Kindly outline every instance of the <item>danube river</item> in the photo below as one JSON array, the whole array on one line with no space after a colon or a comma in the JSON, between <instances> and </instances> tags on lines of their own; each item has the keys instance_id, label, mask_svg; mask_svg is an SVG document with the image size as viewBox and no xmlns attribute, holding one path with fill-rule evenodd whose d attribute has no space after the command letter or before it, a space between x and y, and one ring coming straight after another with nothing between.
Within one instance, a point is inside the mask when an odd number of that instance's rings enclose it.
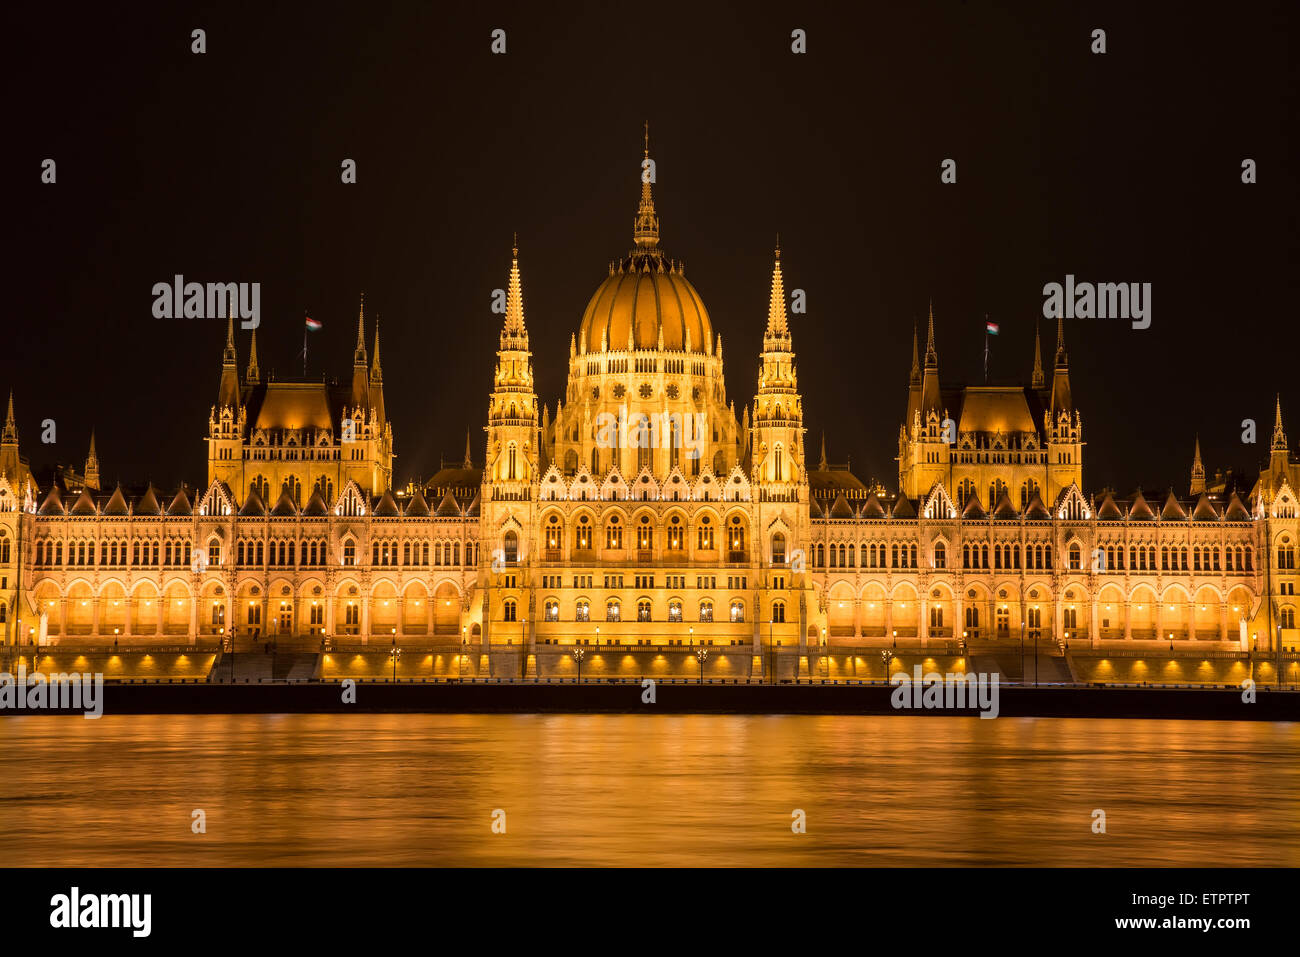
<instances>
[{"instance_id":1,"label":"danube river","mask_svg":"<svg viewBox=\"0 0 1300 957\"><path fill-rule=\"evenodd\" d=\"M1191 721L821 716L420 715L110 716L97 720L55 716L0 717L5 744L0 759L0 866L257 865L1241 865L1300 866L1300 725ZM1106 834L1093 833L1094 810L1104 811ZM805 813L806 833L792 833L794 811ZM202 810L207 833L192 833L196 810Z\"/></svg>"}]
</instances>

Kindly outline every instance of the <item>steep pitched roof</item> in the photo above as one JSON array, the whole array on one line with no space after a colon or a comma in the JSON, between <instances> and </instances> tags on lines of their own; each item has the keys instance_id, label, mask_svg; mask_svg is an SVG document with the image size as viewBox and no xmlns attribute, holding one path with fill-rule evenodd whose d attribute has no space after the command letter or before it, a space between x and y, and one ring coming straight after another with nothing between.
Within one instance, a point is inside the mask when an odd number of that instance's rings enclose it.
<instances>
[{"instance_id":1,"label":"steep pitched roof","mask_svg":"<svg viewBox=\"0 0 1300 957\"><path fill-rule=\"evenodd\" d=\"M1250 521L1251 517L1249 512L1241 501L1236 491L1231 494L1229 502L1225 510L1225 519L1228 521Z\"/></svg>"},{"instance_id":2,"label":"steep pitched roof","mask_svg":"<svg viewBox=\"0 0 1300 957\"><path fill-rule=\"evenodd\" d=\"M915 508L906 496L900 495L895 503L892 513L892 517L897 518L915 518L917 513Z\"/></svg>"},{"instance_id":3,"label":"steep pitched roof","mask_svg":"<svg viewBox=\"0 0 1300 957\"><path fill-rule=\"evenodd\" d=\"M177 492L167 510L168 516L187 516L192 515L192 505L183 485Z\"/></svg>"},{"instance_id":4,"label":"steep pitched roof","mask_svg":"<svg viewBox=\"0 0 1300 957\"><path fill-rule=\"evenodd\" d=\"M130 510L128 506L120 484L119 484L104 507L102 514L116 516L126 516L130 514Z\"/></svg>"},{"instance_id":5,"label":"steep pitched roof","mask_svg":"<svg viewBox=\"0 0 1300 957\"><path fill-rule=\"evenodd\" d=\"M1097 511L1097 519L1103 521L1123 521L1123 514L1116 503L1112 492L1107 491L1103 500Z\"/></svg>"},{"instance_id":6,"label":"steep pitched roof","mask_svg":"<svg viewBox=\"0 0 1300 957\"><path fill-rule=\"evenodd\" d=\"M1045 505L1039 493L1036 490L1031 500L1028 504L1025 511L1025 518L1033 520L1050 520L1051 514Z\"/></svg>"},{"instance_id":7,"label":"steep pitched roof","mask_svg":"<svg viewBox=\"0 0 1300 957\"><path fill-rule=\"evenodd\" d=\"M137 500L134 510L137 515L162 515L162 509L155 493L154 487L150 484L143 495Z\"/></svg>"},{"instance_id":8,"label":"steep pitched roof","mask_svg":"<svg viewBox=\"0 0 1300 957\"><path fill-rule=\"evenodd\" d=\"M841 491L836 496L829 513L829 517L833 519L849 519L853 517L853 510L849 505L844 495Z\"/></svg>"},{"instance_id":9,"label":"steep pitched roof","mask_svg":"<svg viewBox=\"0 0 1300 957\"><path fill-rule=\"evenodd\" d=\"M405 514L409 517L426 517L430 515L430 508L421 490L417 486L408 503Z\"/></svg>"},{"instance_id":10,"label":"steep pitched roof","mask_svg":"<svg viewBox=\"0 0 1300 957\"><path fill-rule=\"evenodd\" d=\"M240 510L239 515L245 517L254 517L267 515L267 510L263 501L259 493L255 490L251 490L243 506Z\"/></svg>"},{"instance_id":11,"label":"steep pitched roof","mask_svg":"<svg viewBox=\"0 0 1300 957\"><path fill-rule=\"evenodd\" d=\"M310 498L302 515L315 517L328 515L328 507L319 488L316 488Z\"/></svg>"},{"instance_id":12,"label":"steep pitched roof","mask_svg":"<svg viewBox=\"0 0 1300 957\"><path fill-rule=\"evenodd\" d=\"M1192 521L1218 521L1219 515L1211 502L1207 493L1203 492L1200 495L1192 515Z\"/></svg>"},{"instance_id":13,"label":"steep pitched roof","mask_svg":"<svg viewBox=\"0 0 1300 957\"><path fill-rule=\"evenodd\" d=\"M1187 517L1185 510L1184 510L1171 489L1168 494L1161 512L1161 516L1163 520L1185 521Z\"/></svg>"},{"instance_id":14,"label":"steep pitched roof","mask_svg":"<svg viewBox=\"0 0 1300 957\"><path fill-rule=\"evenodd\" d=\"M271 515L277 517L290 517L298 515L298 510L286 487L282 493L278 501L271 511Z\"/></svg>"},{"instance_id":15,"label":"steep pitched roof","mask_svg":"<svg viewBox=\"0 0 1300 957\"><path fill-rule=\"evenodd\" d=\"M480 498L480 494L476 493L473 499L467 509L465 514L470 517L475 517L479 516L481 507Z\"/></svg>"},{"instance_id":16,"label":"steep pitched roof","mask_svg":"<svg viewBox=\"0 0 1300 957\"><path fill-rule=\"evenodd\" d=\"M987 515L980 501L977 493L972 493L968 498L962 511L962 520L985 519Z\"/></svg>"},{"instance_id":17,"label":"steep pitched roof","mask_svg":"<svg viewBox=\"0 0 1300 957\"><path fill-rule=\"evenodd\" d=\"M1011 501L1008 492L1004 488L1002 493L994 509L993 516L995 520L1014 520L1018 518L1018 514Z\"/></svg>"},{"instance_id":18,"label":"steep pitched roof","mask_svg":"<svg viewBox=\"0 0 1300 957\"><path fill-rule=\"evenodd\" d=\"M823 510L816 497L810 497L809 501L810 517L815 519L824 517Z\"/></svg>"},{"instance_id":19,"label":"steep pitched roof","mask_svg":"<svg viewBox=\"0 0 1300 957\"><path fill-rule=\"evenodd\" d=\"M374 509L373 514L377 517L400 517L401 513L392 494L391 490L386 490L379 500Z\"/></svg>"},{"instance_id":20,"label":"steep pitched roof","mask_svg":"<svg viewBox=\"0 0 1300 957\"><path fill-rule=\"evenodd\" d=\"M1155 515L1142 494L1138 489L1130 506L1129 515L1129 520L1153 520Z\"/></svg>"},{"instance_id":21,"label":"steep pitched roof","mask_svg":"<svg viewBox=\"0 0 1300 957\"><path fill-rule=\"evenodd\" d=\"M83 487L80 494L70 510L70 514L75 515L93 515L97 513L97 509L95 503L88 490Z\"/></svg>"},{"instance_id":22,"label":"steep pitched roof","mask_svg":"<svg viewBox=\"0 0 1300 957\"><path fill-rule=\"evenodd\" d=\"M884 519L886 516L885 510L874 492L869 494L861 510L861 517L865 519Z\"/></svg>"},{"instance_id":23,"label":"steep pitched roof","mask_svg":"<svg viewBox=\"0 0 1300 957\"><path fill-rule=\"evenodd\" d=\"M436 517L457 517L461 515L461 509L450 489L443 497L435 511Z\"/></svg>"},{"instance_id":24,"label":"steep pitched roof","mask_svg":"<svg viewBox=\"0 0 1300 957\"><path fill-rule=\"evenodd\" d=\"M40 506L38 510L38 514L43 515L61 515L66 514L66 509L63 503L56 484L52 484L49 492Z\"/></svg>"}]
</instances>

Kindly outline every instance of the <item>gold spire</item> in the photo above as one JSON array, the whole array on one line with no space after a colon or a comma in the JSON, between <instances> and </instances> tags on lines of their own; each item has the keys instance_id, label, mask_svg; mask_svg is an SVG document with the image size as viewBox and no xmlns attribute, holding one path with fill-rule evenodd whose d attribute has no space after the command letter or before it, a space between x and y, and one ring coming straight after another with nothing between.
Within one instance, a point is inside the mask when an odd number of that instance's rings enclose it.
<instances>
[{"instance_id":1,"label":"gold spire","mask_svg":"<svg viewBox=\"0 0 1300 957\"><path fill-rule=\"evenodd\" d=\"M919 386L921 379L918 344L918 332L916 324L914 323L912 351L912 362L910 374L910 384Z\"/></svg>"},{"instance_id":2,"label":"gold spire","mask_svg":"<svg viewBox=\"0 0 1300 957\"><path fill-rule=\"evenodd\" d=\"M471 446L471 428L467 427L465 454L463 464L463 468L467 470L472 469Z\"/></svg>"},{"instance_id":3,"label":"gold spire","mask_svg":"<svg viewBox=\"0 0 1300 957\"><path fill-rule=\"evenodd\" d=\"M655 210L650 179L648 119L645 125L645 142L641 177L642 183L641 198L634 226L634 242L638 247L649 248L657 247L659 240L659 220Z\"/></svg>"},{"instance_id":4,"label":"gold spire","mask_svg":"<svg viewBox=\"0 0 1300 957\"><path fill-rule=\"evenodd\" d=\"M228 312L228 324L227 339L223 355L223 363L234 364L236 361L236 354L234 334L233 305Z\"/></svg>"},{"instance_id":5,"label":"gold spire","mask_svg":"<svg viewBox=\"0 0 1300 957\"><path fill-rule=\"evenodd\" d=\"M1041 359L1041 344L1039 326L1036 320L1035 332L1034 362L1031 383L1031 388L1043 388L1045 383Z\"/></svg>"},{"instance_id":6,"label":"gold spire","mask_svg":"<svg viewBox=\"0 0 1300 957\"><path fill-rule=\"evenodd\" d=\"M367 359L364 343L364 291L360 296L360 302L358 318L358 324L356 345L354 353L354 365L366 365Z\"/></svg>"},{"instance_id":7,"label":"gold spire","mask_svg":"<svg viewBox=\"0 0 1300 957\"><path fill-rule=\"evenodd\" d=\"M1282 416L1280 406L1280 392L1277 396L1275 410L1275 424L1272 439L1272 451L1287 451L1289 447L1283 428Z\"/></svg>"},{"instance_id":8,"label":"gold spire","mask_svg":"<svg viewBox=\"0 0 1300 957\"><path fill-rule=\"evenodd\" d=\"M371 376L372 380L378 381L382 380L382 372L380 360L379 316L377 312L376 317L376 326L375 331L373 356L371 364Z\"/></svg>"},{"instance_id":9,"label":"gold spire","mask_svg":"<svg viewBox=\"0 0 1300 957\"><path fill-rule=\"evenodd\" d=\"M927 368L937 367L937 351L935 346L934 325L933 304L931 299L929 305L927 344L925 359L925 364Z\"/></svg>"},{"instance_id":10,"label":"gold spire","mask_svg":"<svg viewBox=\"0 0 1300 957\"><path fill-rule=\"evenodd\" d=\"M524 318L521 281L518 260L517 233L512 251L512 265L509 279L505 320L502 335L503 340L507 337L520 337L527 341L527 333Z\"/></svg>"},{"instance_id":11,"label":"gold spire","mask_svg":"<svg viewBox=\"0 0 1300 957\"><path fill-rule=\"evenodd\" d=\"M1062 313L1058 310L1058 337L1056 357L1056 365L1063 365L1067 360L1067 356L1064 341L1064 321Z\"/></svg>"},{"instance_id":12,"label":"gold spire","mask_svg":"<svg viewBox=\"0 0 1300 957\"><path fill-rule=\"evenodd\" d=\"M780 257L779 239L775 252L775 257L771 285L768 322L765 336L766 340L781 339L788 339L790 335L786 312Z\"/></svg>"},{"instance_id":13,"label":"gold spire","mask_svg":"<svg viewBox=\"0 0 1300 957\"><path fill-rule=\"evenodd\" d=\"M255 328L252 332L250 348L250 358L246 373L246 380L250 383L257 383L260 379L260 372L258 362L256 339L256 331Z\"/></svg>"}]
</instances>

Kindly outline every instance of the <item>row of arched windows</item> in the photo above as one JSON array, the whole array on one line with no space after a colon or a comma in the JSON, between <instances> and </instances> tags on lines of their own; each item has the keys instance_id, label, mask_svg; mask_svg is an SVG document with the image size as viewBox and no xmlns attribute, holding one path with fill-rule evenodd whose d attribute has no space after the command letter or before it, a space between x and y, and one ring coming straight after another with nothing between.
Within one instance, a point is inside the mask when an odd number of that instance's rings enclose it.
<instances>
[{"instance_id":1,"label":"row of arched windows","mask_svg":"<svg viewBox=\"0 0 1300 957\"><path fill-rule=\"evenodd\" d=\"M652 622L652 601L648 598L641 598L636 601L636 622ZM611 598L606 601L605 621L618 622L622 620L622 604L618 598ZM560 621L560 601L549 597L544 603L543 620L550 622ZM590 601L586 598L580 598L575 601L573 621L590 622ZM714 603L707 598L697 603L698 622L714 622ZM729 606L729 621L734 622L745 622L745 601L737 598L731 600ZM673 598L668 605L668 622L683 622L683 601ZM777 600L774 604L774 621L784 622L784 602ZM511 604L514 600L509 598L505 604ZM508 622L516 619L505 617ZM508 608L506 614L511 614Z\"/></svg>"},{"instance_id":2,"label":"row of arched windows","mask_svg":"<svg viewBox=\"0 0 1300 957\"><path fill-rule=\"evenodd\" d=\"M848 544L818 544L812 547L815 553L814 566L822 568L918 568L918 549L916 544L894 544L887 547L884 543L871 542L858 545Z\"/></svg>"},{"instance_id":3,"label":"row of arched windows","mask_svg":"<svg viewBox=\"0 0 1300 957\"><path fill-rule=\"evenodd\" d=\"M112 567L139 566L160 566L167 567L191 564L191 544L187 541L175 541L141 540L128 543L124 540L106 540L98 542L98 556L95 542L83 541L66 542L67 567L93 565ZM43 539L36 542L34 561L37 567L64 567L64 541Z\"/></svg>"}]
</instances>

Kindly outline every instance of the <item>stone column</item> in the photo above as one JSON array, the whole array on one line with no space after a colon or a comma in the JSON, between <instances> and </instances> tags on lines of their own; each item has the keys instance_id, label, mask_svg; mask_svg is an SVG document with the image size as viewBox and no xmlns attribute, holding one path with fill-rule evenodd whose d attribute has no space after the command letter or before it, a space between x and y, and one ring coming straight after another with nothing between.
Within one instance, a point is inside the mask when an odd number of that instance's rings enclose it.
<instances>
[{"instance_id":1,"label":"stone column","mask_svg":"<svg viewBox=\"0 0 1300 957\"><path fill-rule=\"evenodd\" d=\"M1099 613L1096 599L1091 600L1090 621L1090 646L1093 648L1098 648L1100 643L1099 620Z\"/></svg>"},{"instance_id":2,"label":"stone column","mask_svg":"<svg viewBox=\"0 0 1300 957\"><path fill-rule=\"evenodd\" d=\"M1220 603L1220 641L1228 641L1229 628L1228 605L1226 601Z\"/></svg>"},{"instance_id":3,"label":"stone column","mask_svg":"<svg viewBox=\"0 0 1300 957\"><path fill-rule=\"evenodd\" d=\"M129 639L132 634L132 614L135 604L135 600L129 596L124 599L125 613L123 628L123 637Z\"/></svg>"},{"instance_id":4,"label":"stone column","mask_svg":"<svg viewBox=\"0 0 1300 957\"><path fill-rule=\"evenodd\" d=\"M917 632L920 637L920 644L922 648L928 647L929 632L928 621L928 597L921 597L918 602L920 617L917 628Z\"/></svg>"},{"instance_id":5,"label":"stone column","mask_svg":"<svg viewBox=\"0 0 1300 957\"><path fill-rule=\"evenodd\" d=\"M862 638L862 602L860 598L855 598L854 603L854 638Z\"/></svg>"},{"instance_id":6,"label":"stone column","mask_svg":"<svg viewBox=\"0 0 1300 957\"><path fill-rule=\"evenodd\" d=\"M1194 600L1188 602L1189 613L1188 624L1188 636L1189 640L1196 640L1196 605Z\"/></svg>"},{"instance_id":7,"label":"stone column","mask_svg":"<svg viewBox=\"0 0 1300 957\"><path fill-rule=\"evenodd\" d=\"M1131 603L1127 598L1123 601L1124 624L1124 638L1127 642L1132 640Z\"/></svg>"},{"instance_id":8,"label":"stone column","mask_svg":"<svg viewBox=\"0 0 1300 957\"><path fill-rule=\"evenodd\" d=\"M368 639L370 635L370 600L368 595L364 595L360 597L361 605L361 616L360 633L362 644L368 644Z\"/></svg>"},{"instance_id":9,"label":"stone column","mask_svg":"<svg viewBox=\"0 0 1300 957\"><path fill-rule=\"evenodd\" d=\"M91 637L97 637L100 632L101 610L101 599L95 596L92 600L92 624Z\"/></svg>"},{"instance_id":10,"label":"stone column","mask_svg":"<svg viewBox=\"0 0 1300 957\"><path fill-rule=\"evenodd\" d=\"M189 640L191 645L197 645L198 639L198 632L199 624L198 611L199 599L196 598L189 601L190 610L189 633Z\"/></svg>"}]
</instances>

